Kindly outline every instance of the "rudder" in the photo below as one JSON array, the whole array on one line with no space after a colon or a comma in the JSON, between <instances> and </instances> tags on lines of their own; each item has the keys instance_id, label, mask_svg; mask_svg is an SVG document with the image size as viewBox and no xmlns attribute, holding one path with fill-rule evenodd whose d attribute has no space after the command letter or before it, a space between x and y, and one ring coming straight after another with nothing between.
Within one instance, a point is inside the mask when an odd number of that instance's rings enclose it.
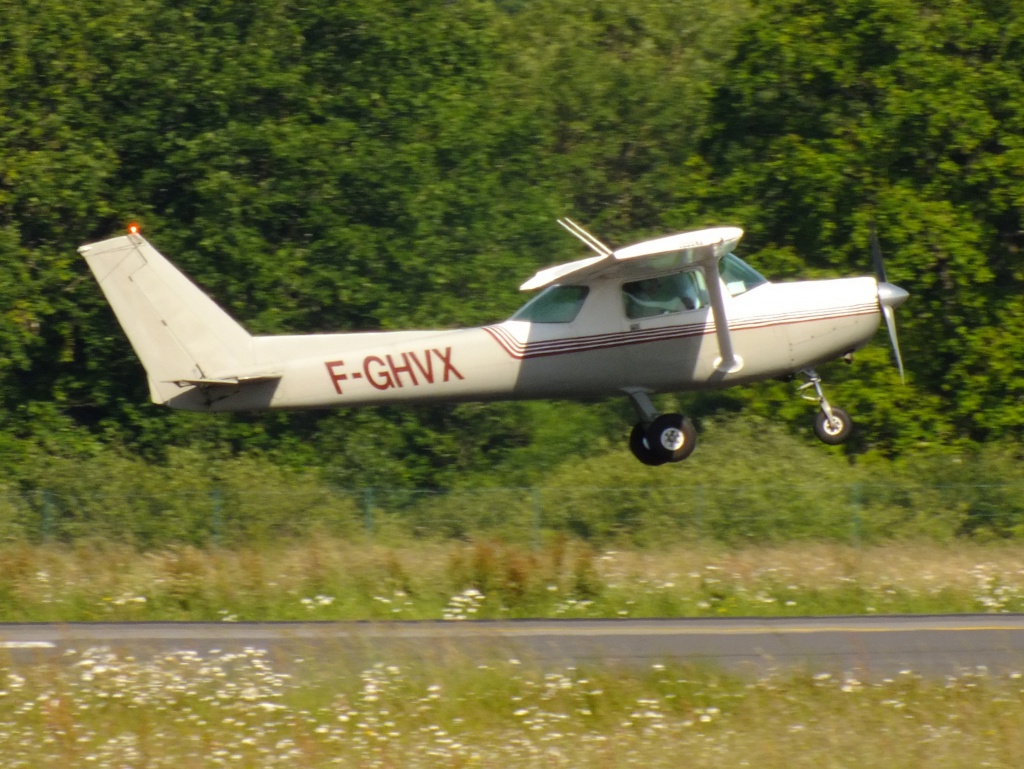
<instances>
[{"instance_id":1,"label":"rudder","mask_svg":"<svg viewBox=\"0 0 1024 769\"><path fill-rule=\"evenodd\" d=\"M253 369L252 338L248 332L165 258L141 235L131 234L79 247L146 372L152 401L162 404L181 394L184 386L194 383L238 376Z\"/></svg>"}]
</instances>

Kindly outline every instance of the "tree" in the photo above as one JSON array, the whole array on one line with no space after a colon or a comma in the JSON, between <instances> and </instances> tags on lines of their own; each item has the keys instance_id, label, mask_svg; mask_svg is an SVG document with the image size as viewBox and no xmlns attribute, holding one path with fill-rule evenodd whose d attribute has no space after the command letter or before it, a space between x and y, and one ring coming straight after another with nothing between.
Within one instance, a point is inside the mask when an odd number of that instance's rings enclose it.
<instances>
[{"instance_id":1,"label":"tree","mask_svg":"<svg viewBox=\"0 0 1024 769\"><path fill-rule=\"evenodd\" d=\"M904 0L864 0L838 5L773 0L759 5L756 18L745 28L730 68L732 77L716 98L716 127L703 148L717 180L717 206L744 221L763 270L785 274L794 271L796 254L823 272L865 272L869 264L869 231L877 227L888 255L889 278L913 294L900 321L913 388L897 413L884 414L899 421L901 433L918 434L915 425L931 423L941 434L943 423L971 439L1021 435L1020 379L1008 361L1022 355L1018 305L1021 274L1014 256L1020 244L1020 110L1022 23L1019 13L1004 3L971 2L937 6ZM871 368L862 408L889 398L888 375Z\"/></svg>"}]
</instances>

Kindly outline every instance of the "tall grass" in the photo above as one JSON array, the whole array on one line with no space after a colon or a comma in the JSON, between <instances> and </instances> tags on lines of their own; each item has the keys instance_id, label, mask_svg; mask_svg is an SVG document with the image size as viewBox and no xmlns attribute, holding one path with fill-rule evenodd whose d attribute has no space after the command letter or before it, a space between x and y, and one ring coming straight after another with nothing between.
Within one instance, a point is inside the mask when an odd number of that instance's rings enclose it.
<instances>
[{"instance_id":1,"label":"tall grass","mask_svg":"<svg viewBox=\"0 0 1024 769\"><path fill-rule=\"evenodd\" d=\"M468 542L407 542L393 545L323 537L256 548L202 548L179 546L141 552L127 545L83 541L72 546L13 544L0 547L0 621L161 620L409 619L539 617L755 616L883 613L999 612L1024 610L1024 550L1019 544L959 544L951 546L927 542L905 542L869 547L816 543L730 548L714 543L695 543L658 549L597 548L581 540L557 539L537 548L484 539Z\"/></svg>"}]
</instances>

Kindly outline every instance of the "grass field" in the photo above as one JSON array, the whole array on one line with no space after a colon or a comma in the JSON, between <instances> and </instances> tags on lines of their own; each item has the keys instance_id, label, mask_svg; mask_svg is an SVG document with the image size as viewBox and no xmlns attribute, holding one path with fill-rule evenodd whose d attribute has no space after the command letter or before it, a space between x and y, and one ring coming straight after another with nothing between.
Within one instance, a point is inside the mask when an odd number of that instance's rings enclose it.
<instances>
[{"instance_id":1,"label":"grass field","mask_svg":"<svg viewBox=\"0 0 1024 769\"><path fill-rule=\"evenodd\" d=\"M198 549L184 546L142 553L125 546L86 542L70 547L17 544L0 547L0 621L154 620L425 619L484 617L536 617L705 616L1024 611L1024 548L1019 544L984 545L907 542L861 548L813 543L735 549L695 544L643 550L596 550L582 542L559 539L537 549L485 540L473 542L378 544L321 538L253 549Z\"/></svg>"},{"instance_id":2,"label":"grass field","mask_svg":"<svg viewBox=\"0 0 1024 769\"><path fill-rule=\"evenodd\" d=\"M941 680L924 680L911 670L885 681L862 681L811 670L756 680L730 678L706 669L655 666L647 670L538 668L525 661L500 659L481 666L443 667L393 658L360 670L330 659L278 660L259 650L203 657L189 650L141 661L105 649L80 649L51 664L15 665L0 658L0 756L7 767L330 767L815 767L1017 767L1024 752L1024 679L1018 672L1000 679L975 670ZM813 544L735 549L696 545L650 550L595 550L582 543L560 539L536 550L490 542L373 544L322 539L251 549L172 548L150 552L96 543L67 547L14 544L0 548L0 619L17 620L468 618L522 616L714 616L893 612L1018 611L1024 608L1024 567L1020 545L898 543L868 548Z\"/></svg>"},{"instance_id":3,"label":"grass field","mask_svg":"<svg viewBox=\"0 0 1024 769\"><path fill-rule=\"evenodd\" d=\"M1019 767L1024 750L1024 682L1019 674L996 679L974 672L934 682L909 673L872 683L810 672L743 682L705 671L656 665L646 671L603 669L534 669L515 660L458 669L410 668L397 659L359 671L344 671L328 660L307 660L283 675L260 650L203 657L186 651L141 662L97 649L68 654L58 665L0 669L0 751L5 769L60 767L134 768L263 767L759 767L763 769L841 767Z\"/></svg>"}]
</instances>

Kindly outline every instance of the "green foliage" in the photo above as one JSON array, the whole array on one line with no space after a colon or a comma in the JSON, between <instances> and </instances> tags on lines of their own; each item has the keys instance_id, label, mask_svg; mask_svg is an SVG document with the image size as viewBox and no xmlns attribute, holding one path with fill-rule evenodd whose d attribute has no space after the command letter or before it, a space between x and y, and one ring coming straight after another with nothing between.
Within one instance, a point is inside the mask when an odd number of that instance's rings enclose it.
<instances>
[{"instance_id":1,"label":"green foliage","mask_svg":"<svg viewBox=\"0 0 1024 769\"><path fill-rule=\"evenodd\" d=\"M172 543L213 544L266 541L281 537L305 536L314 531L344 534L359 530L361 509L353 495L334 490L315 472L291 471L256 456L216 461L196 450L173 450L166 465L156 465L107 451L88 459L70 459L44 455L29 464L14 468L12 482L0 491L0 537L55 542L95 539L123 542L145 549Z\"/></svg>"},{"instance_id":2,"label":"green foliage","mask_svg":"<svg viewBox=\"0 0 1024 769\"><path fill-rule=\"evenodd\" d=\"M624 538L649 545L686 538L709 538L725 542L768 541L806 538L849 540L853 520L850 470L845 461L788 435L777 425L749 418L705 422L702 426L702 446L677 473L664 474L664 469L641 466L623 448L583 462L568 463L545 479L545 524L597 542Z\"/></svg>"},{"instance_id":3,"label":"green foliage","mask_svg":"<svg viewBox=\"0 0 1024 769\"><path fill-rule=\"evenodd\" d=\"M1014 4L973 0L947 5L904 0L713 2L709 0L579 3L411 0L395 5L274 0L174 3L163 0L40 0L0 5L0 403L0 465L89 459L109 448L172 467L179 447L218 457L255 451L271 466L321 469L338 486L441 489L538 483L566 457L593 458L580 472L607 480L621 475L603 454L624 439L630 417L623 405L499 404L315 415L209 416L171 413L149 406L140 367L74 248L138 219L158 244L254 333L471 325L504 317L517 306L516 277L579 253L551 220L568 212L617 244L672 230L731 222L747 229L744 255L771 278L867 273L871 226L879 230L891 278L913 294L899 319L910 384L898 389L882 337L851 368L827 370L833 400L854 414L860 428L848 455L892 459L1024 438L1022 207L1024 203L1024 16ZM772 383L682 401L697 417L738 410L795 423L807 414L787 386ZM666 491L652 487L588 533L603 537L633 531L652 505L662 511L648 538L681 515ZM1006 523L994 513L969 532L1013 533L1017 512ZM798 507L835 507L818 492L800 499ZM965 502L964 516L980 517L981 506ZM545 489L572 476L557 469ZM739 451L737 464L764 460ZM772 477L746 479L772 489Z\"/></svg>"},{"instance_id":4,"label":"green foliage","mask_svg":"<svg viewBox=\"0 0 1024 769\"><path fill-rule=\"evenodd\" d=\"M625 545L652 548L683 542L753 543L806 542L869 543L905 539L938 541L1018 539L1024 535L1024 494L1015 473L1020 449L996 448L917 452L897 462L871 453L852 463L840 449L824 450L810 434L797 438L776 422L747 415L703 420L700 450L681 467L653 468L639 464L624 448L603 448L585 460L570 457L520 486L491 483L474 485L463 475L459 487L447 490L417 486L412 481L425 470L393 461L386 446L346 460L391 470L372 485L356 485L328 467L303 467L251 452L238 457L204 450L172 448L159 464L100 447L68 457L40 448L16 459L8 455L0 492L0 540L41 542L114 541L149 550L174 544L257 546L281 539L298 540L322 534L382 541L496 539L516 547L535 547L567 537L598 547Z\"/></svg>"},{"instance_id":5,"label":"green foliage","mask_svg":"<svg viewBox=\"0 0 1024 769\"><path fill-rule=\"evenodd\" d=\"M866 0L841 6L778 0L760 5L756 16L743 31L726 85L718 94L716 131L705 147L721 181L718 199L744 221L752 240L770 259L792 248L815 266L846 272L868 270L870 227L876 225L889 257L889 278L907 288L914 298L901 315L903 347L910 362L912 395L889 417L892 449L920 422L947 436L949 431L977 438L1019 436L1018 367L1005 361L1020 358L1016 305L1021 286L1019 262L1021 179L1019 170L1022 115L1016 95L1023 84L1020 54L1024 30L1019 11L1002 4L968 2L942 9L906 0ZM883 381L873 372L864 379L874 404L882 400ZM775 265L757 264L771 275Z\"/></svg>"}]
</instances>

